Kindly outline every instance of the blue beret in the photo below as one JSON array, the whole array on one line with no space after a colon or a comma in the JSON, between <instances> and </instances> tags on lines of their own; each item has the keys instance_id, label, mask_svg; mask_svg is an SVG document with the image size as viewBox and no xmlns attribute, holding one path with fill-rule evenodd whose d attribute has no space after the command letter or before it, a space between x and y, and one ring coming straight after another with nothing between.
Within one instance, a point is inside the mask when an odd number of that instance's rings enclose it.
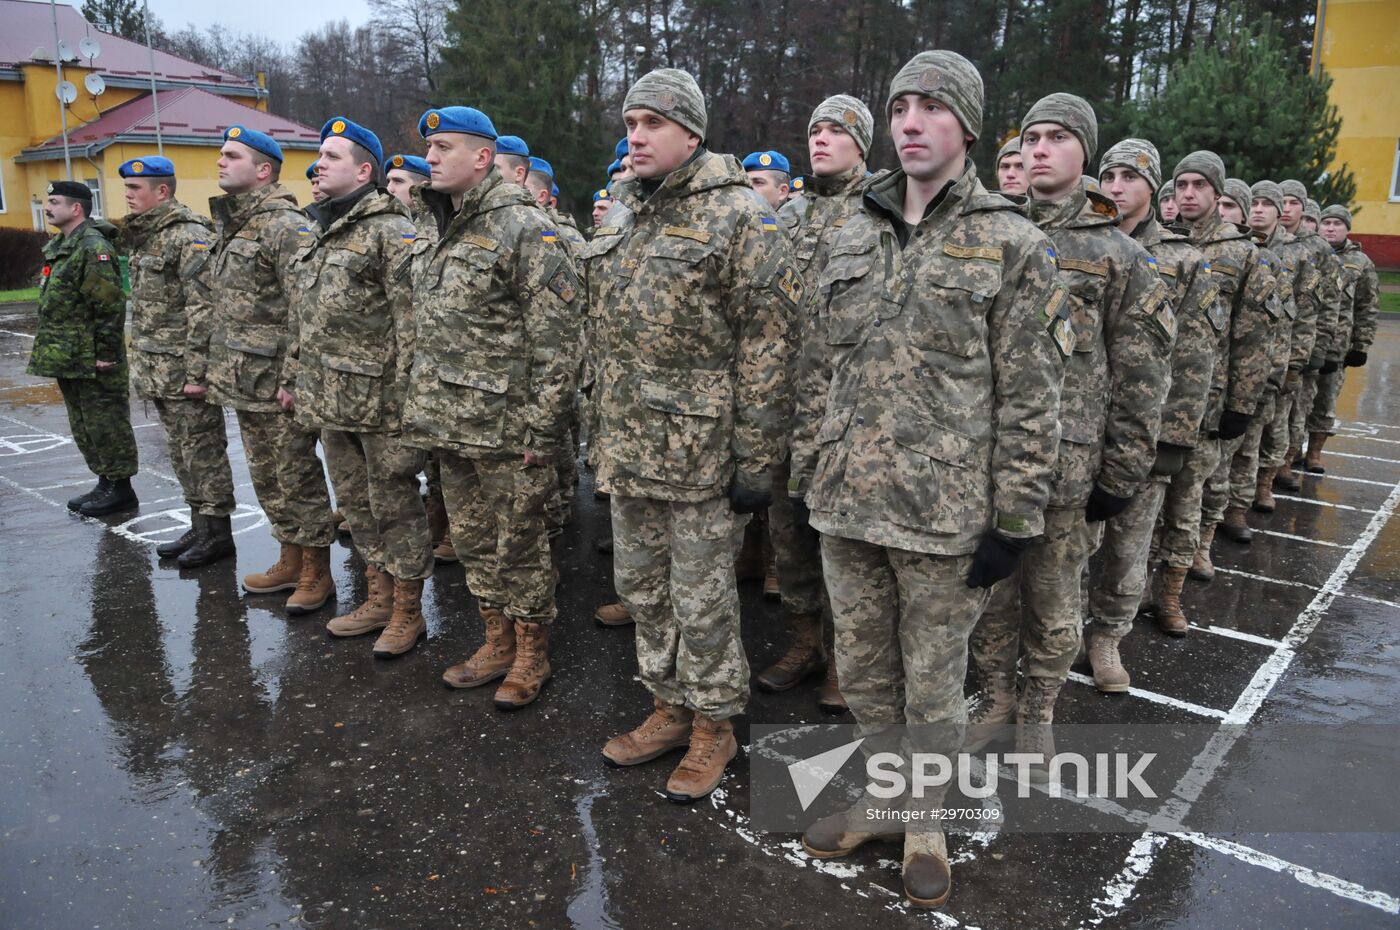
<instances>
[{"instance_id":1,"label":"blue beret","mask_svg":"<svg viewBox=\"0 0 1400 930\"><path fill-rule=\"evenodd\" d=\"M313 180L316 176L317 172L316 170L319 163L319 159L310 164L305 173L308 180Z\"/></svg>"},{"instance_id":2,"label":"blue beret","mask_svg":"<svg viewBox=\"0 0 1400 930\"><path fill-rule=\"evenodd\" d=\"M605 187L595 192L592 196L593 203L595 203L601 200L609 200L613 199L610 191Z\"/></svg>"},{"instance_id":3,"label":"blue beret","mask_svg":"<svg viewBox=\"0 0 1400 930\"><path fill-rule=\"evenodd\" d=\"M383 160L382 146L377 136L369 130L343 117L334 117L323 125L320 136L322 142L333 135L343 137L363 147L373 155L373 162L377 167Z\"/></svg>"},{"instance_id":4,"label":"blue beret","mask_svg":"<svg viewBox=\"0 0 1400 930\"><path fill-rule=\"evenodd\" d=\"M418 126L420 136L426 139L430 135L443 132L472 134L495 141L499 136L491 120L482 112L474 108L462 106L450 106L426 111L421 117Z\"/></svg>"},{"instance_id":5,"label":"blue beret","mask_svg":"<svg viewBox=\"0 0 1400 930\"><path fill-rule=\"evenodd\" d=\"M787 174L791 174L790 165L786 157L775 151L766 151L750 153L743 161L743 166L746 171L769 170L780 171Z\"/></svg>"},{"instance_id":6,"label":"blue beret","mask_svg":"<svg viewBox=\"0 0 1400 930\"><path fill-rule=\"evenodd\" d=\"M615 159L620 161L622 157L629 153L629 144L627 138L623 137L615 146Z\"/></svg>"},{"instance_id":7,"label":"blue beret","mask_svg":"<svg viewBox=\"0 0 1400 930\"><path fill-rule=\"evenodd\" d=\"M530 153L527 144L521 137L513 135L502 135L497 138L496 150L498 154L507 154L525 157L529 157Z\"/></svg>"},{"instance_id":8,"label":"blue beret","mask_svg":"<svg viewBox=\"0 0 1400 930\"><path fill-rule=\"evenodd\" d=\"M620 160L616 160L609 165L606 172L611 177L614 173L624 170Z\"/></svg>"},{"instance_id":9,"label":"blue beret","mask_svg":"<svg viewBox=\"0 0 1400 930\"><path fill-rule=\"evenodd\" d=\"M792 177L790 184L790 190L794 192L800 192L804 189L805 183L803 176Z\"/></svg>"},{"instance_id":10,"label":"blue beret","mask_svg":"<svg viewBox=\"0 0 1400 930\"><path fill-rule=\"evenodd\" d=\"M557 184L552 183L551 188L551 195L555 198L559 198L560 192Z\"/></svg>"},{"instance_id":11,"label":"blue beret","mask_svg":"<svg viewBox=\"0 0 1400 930\"><path fill-rule=\"evenodd\" d=\"M130 160L120 165L118 171L120 176L124 178L141 178L145 177L162 178L175 177L175 170L173 164L169 159L153 155Z\"/></svg>"},{"instance_id":12,"label":"blue beret","mask_svg":"<svg viewBox=\"0 0 1400 930\"><path fill-rule=\"evenodd\" d=\"M530 173L540 173L544 174L553 180L553 169L549 162L541 158L530 156Z\"/></svg>"},{"instance_id":13,"label":"blue beret","mask_svg":"<svg viewBox=\"0 0 1400 930\"><path fill-rule=\"evenodd\" d=\"M382 167L385 173L393 169L399 169L416 173L426 177L431 177L431 167L424 158L416 156L397 154L385 160Z\"/></svg>"},{"instance_id":14,"label":"blue beret","mask_svg":"<svg viewBox=\"0 0 1400 930\"><path fill-rule=\"evenodd\" d=\"M239 142L260 153L279 162L283 162L283 154L280 146L276 141L266 134L240 125L234 125L227 128L224 133L224 140Z\"/></svg>"}]
</instances>

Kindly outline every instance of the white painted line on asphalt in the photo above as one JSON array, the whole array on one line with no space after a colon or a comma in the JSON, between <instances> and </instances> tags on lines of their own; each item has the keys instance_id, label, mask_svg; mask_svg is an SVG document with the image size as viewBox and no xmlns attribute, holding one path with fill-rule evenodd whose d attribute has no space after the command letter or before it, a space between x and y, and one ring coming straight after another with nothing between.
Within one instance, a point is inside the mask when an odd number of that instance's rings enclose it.
<instances>
[{"instance_id":1,"label":"white painted line on asphalt","mask_svg":"<svg viewBox=\"0 0 1400 930\"><path fill-rule=\"evenodd\" d=\"M1318 586L1290 579L1281 579L1240 570L1216 566L1216 572L1245 578L1257 581L1287 586L1304 588L1314 591L1319 590Z\"/></svg>"},{"instance_id":2,"label":"white painted line on asphalt","mask_svg":"<svg viewBox=\"0 0 1400 930\"><path fill-rule=\"evenodd\" d=\"M1375 423L1359 421L1337 421L1340 426L1363 427L1372 430L1386 429L1400 431L1400 425Z\"/></svg>"},{"instance_id":3,"label":"white painted line on asphalt","mask_svg":"<svg viewBox=\"0 0 1400 930\"><path fill-rule=\"evenodd\" d=\"M1324 454L1328 457L1336 457L1390 464L1400 464L1400 459L1394 459L1329 450ZM1304 472L1299 472L1300 477L1306 476ZM1326 477L1325 476L1313 476L1315 477Z\"/></svg>"},{"instance_id":4,"label":"white painted line on asphalt","mask_svg":"<svg viewBox=\"0 0 1400 930\"><path fill-rule=\"evenodd\" d=\"M1367 479L1357 478L1333 474L1329 473L1323 476L1317 476L1327 481L1336 481L1368 485L1389 488L1393 487L1392 483Z\"/></svg>"},{"instance_id":5,"label":"white painted line on asphalt","mask_svg":"<svg viewBox=\"0 0 1400 930\"><path fill-rule=\"evenodd\" d=\"M1190 628L1196 630L1271 648L1275 648L1280 644L1278 640L1271 639L1226 627L1211 625L1201 626L1195 623L1191 623Z\"/></svg>"},{"instance_id":6,"label":"white painted line on asphalt","mask_svg":"<svg viewBox=\"0 0 1400 930\"><path fill-rule=\"evenodd\" d=\"M1395 602L1371 596L1347 592L1339 592L1339 596L1361 601L1398 610L1400 610L1400 603Z\"/></svg>"},{"instance_id":7,"label":"white painted line on asphalt","mask_svg":"<svg viewBox=\"0 0 1400 930\"><path fill-rule=\"evenodd\" d=\"M1387 444L1400 445L1400 439L1390 439L1363 433L1351 432L1337 433L1339 438L1378 442Z\"/></svg>"},{"instance_id":8,"label":"white painted line on asphalt","mask_svg":"<svg viewBox=\"0 0 1400 930\"><path fill-rule=\"evenodd\" d=\"M1369 508L1365 508L1316 499L1275 493L1275 499L1304 503L1341 510L1373 514L1376 510Z\"/></svg>"},{"instance_id":9,"label":"white painted line on asphalt","mask_svg":"<svg viewBox=\"0 0 1400 930\"><path fill-rule=\"evenodd\" d=\"M1139 883L1152 868L1158 851L1166 844L1165 835L1148 832L1143 834L1135 840L1125 859L1123 868L1107 882L1100 897L1091 901L1091 909L1095 915L1080 925L1081 929L1099 926L1104 920L1120 914L1134 894Z\"/></svg>"},{"instance_id":10,"label":"white painted line on asphalt","mask_svg":"<svg viewBox=\"0 0 1400 930\"><path fill-rule=\"evenodd\" d=\"M1252 531L1257 535L1273 536L1298 542L1342 549L1349 549L1349 545L1277 531L1256 528Z\"/></svg>"},{"instance_id":11,"label":"white painted line on asphalt","mask_svg":"<svg viewBox=\"0 0 1400 930\"><path fill-rule=\"evenodd\" d=\"M1226 718L1226 712L1148 690L1130 687L1127 693L1151 702L1183 710L1196 715L1221 720ZM1093 687L1093 677L1071 671L1068 676L1070 681Z\"/></svg>"},{"instance_id":12,"label":"white painted line on asphalt","mask_svg":"<svg viewBox=\"0 0 1400 930\"><path fill-rule=\"evenodd\" d=\"M1197 833L1172 833L1170 837L1230 856L1240 861L1291 876L1302 884L1328 891L1341 897L1394 914L1400 914L1400 899L1383 892L1372 891L1352 882L1287 861L1267 853L1225 839Z\"/></svg>"}]
</instances>

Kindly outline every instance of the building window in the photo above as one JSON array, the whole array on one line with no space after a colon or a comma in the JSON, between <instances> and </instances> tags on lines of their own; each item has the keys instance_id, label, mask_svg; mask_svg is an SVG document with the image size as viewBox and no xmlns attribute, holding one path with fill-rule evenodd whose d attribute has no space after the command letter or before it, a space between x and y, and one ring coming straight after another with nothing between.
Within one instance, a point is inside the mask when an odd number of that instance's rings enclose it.
<instances>
[{"instance_id":1,"label":"building window","mask_svg":"<svg viewBox=\"0 0 1400 930\"><path fill-rule=\"evenodd\" d=\"M93 193L93 200L92 217L104 217L102 191L99 178L88 178L83 181Z\"/></svg>"},{"instance_id":2,"label":"building window","mask_svg":"<svg viewBox=\"0 0 1400 930\"><path fill-rule=\"evenodd\" d=\"M1400 139L1397 138L1395 158L1393 164L1391 184L1389 194L1389 200L1392 202L1400 202Z\"/></svg>"}]
</instances>

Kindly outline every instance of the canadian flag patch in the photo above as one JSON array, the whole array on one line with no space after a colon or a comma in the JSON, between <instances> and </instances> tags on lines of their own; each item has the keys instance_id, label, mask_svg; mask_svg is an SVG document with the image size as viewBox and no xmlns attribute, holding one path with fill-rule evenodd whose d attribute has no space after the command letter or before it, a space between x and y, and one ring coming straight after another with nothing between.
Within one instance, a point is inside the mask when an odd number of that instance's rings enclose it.
<instances>
[{"instance_id":1,"label":"canadian flag patch","mask_svg":"<svg viewBox=\"0 0 1400 930\"><path fill-rule=\"evenodd\" d=\"M96 260L104 262L110 261L110 255L103 253L99 253Z\"/></svg>"}]
</instances>

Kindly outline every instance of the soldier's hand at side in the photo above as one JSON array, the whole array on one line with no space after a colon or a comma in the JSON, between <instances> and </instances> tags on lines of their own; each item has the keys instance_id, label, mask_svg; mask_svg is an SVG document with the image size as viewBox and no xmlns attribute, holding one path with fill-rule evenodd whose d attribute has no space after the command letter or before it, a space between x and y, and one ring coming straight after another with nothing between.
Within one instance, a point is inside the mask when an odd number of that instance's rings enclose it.
<instances>
[{"instance_id":1,"label":"soldier's hand at side","mask_svg":"<svg viewBox=\"0 0 1400 930\"><path fill-rule=\"evenodd\" d=\"M1132 500L1132 496L1124 497L1111 494L1096 485L1091 492L1086 509L1086 522L1091 523L1104 521L1113 517L1125 510Z\"/></svg>"},{"instance_id":2,"label":"soldier's hand at side","mask_svg":"<svg viewBox=\"0 0 1400 930\"><path fill-rule=\"evenodd\" d=\"M116 368L118 363L113 361L107 361L97 360L95 363L95 369L101 372L105 372Z\"/></svg>"},{"instance_id":3,"label":"soldier's hand at side","mask_svg":"<svg viewBox=\"0 0 1400 930\"><path fill-rule=\"evenodd\" d=\"M1361 367L1365 365L1369 356L1366 351L1352 349L1347 352L1344 359L1344 365L1349 368L1354 367Z\"/></svg>"},{"instance_id":4,"label":"soldier's hand at side","mask_svg":"<svg viewBox=\"0 0 1400 930\"><path fill-rule=\"evenodd\" d=\"M1008 537L996 530L989 530L982 537L975 552L966 582L967 587L974 589L991 587L1014 572L1024 551L1032 540Z\"/></svg>"},{"instance_id":5,"label":"soldier's hand at side","mask_svg":"<svg viewBox=\"0 0 1400 930\"><path fill-rule=\"evenodd\" d=\"M1244 435L1252 419L1252 415L1226 409L1222 414L1218 430L1218 438L1225 440L1233 440Z\"/></svg>"},{"instance_id":6,"label":"soldier's hand at side","mask_svg":"<svg viewBox=\"0 0 1400 930\"><path fill-rule=\"evenodd\" d=\"M1164 442L1158 442L1156 456L1151 471L1152 475L1171 477L1179 473L1184 466L1187 454L1191 451L1188 447Z\"/></svg>"},{"instance_id":7,"label":"soldier's hand at side","mask_svg":"<svg viewBox=\"0 0 1400 930\"><path fill-rule=\"evenodd\" d=\"M283 410L289 412L293 410L295 405L295 397L293 393L283 388L278 388L276 395L276 399Z\"/></svg>"},{"instance_id":8,"label":"soldier's hand at side","mask_svg":"<svg viewBox=\"0 0 1400 930\"><path fill-rule=\"evenodd\" d=\"M1330 360L1325 361L1320 370L1320 374L1330 374L1335 372L1341 367L1341 363L1335 360Z\"/></svg>"},{"instance_id":9,"label":"soldier's hand at side","mask_svg":"<svg viewBox=\"0 0 1400 930\"><path fill-rule=\"evenodd\" d=\"M729 493L731 510L737 514L751 514L765 509L772 503L772 495L770 491L761 491L747 487L736 477L731 484Z\"/></svg>"},{"instance_id":10,"label":"soldier's hand at side","mask_svg":"<svg viewBox=\"0 0 1400 930\"><path fill-rule=\"evenodd\" d=\"M526 467L550 465L551 460L551 456L541 453L526 451L523 456Z\"/></svg>"},{"instance_id":11,"label":"soldier's hand at side","mask_svg":"<svg viewBox=\"0 0 1400 930\"><path fill-rule=\"evenodd\" d=\"M1324 367L1325 361L1325 354L1318 352L1314 352L1311 356L1304 370L1310 372L1315 372L1319 371Z\"/></svg>"},{"instance_id":12,"label":"soldier's hand at side","mask_svg":"<svg viewBox=\"0 0 1400 930\"><path fill-rule=\"evenodd\" d=\"M207 394L207 388L204 386L190 383L186 383L182 389L182 394L186 397L192 399L204 399Z\"/></svg>"}]
</instances>

